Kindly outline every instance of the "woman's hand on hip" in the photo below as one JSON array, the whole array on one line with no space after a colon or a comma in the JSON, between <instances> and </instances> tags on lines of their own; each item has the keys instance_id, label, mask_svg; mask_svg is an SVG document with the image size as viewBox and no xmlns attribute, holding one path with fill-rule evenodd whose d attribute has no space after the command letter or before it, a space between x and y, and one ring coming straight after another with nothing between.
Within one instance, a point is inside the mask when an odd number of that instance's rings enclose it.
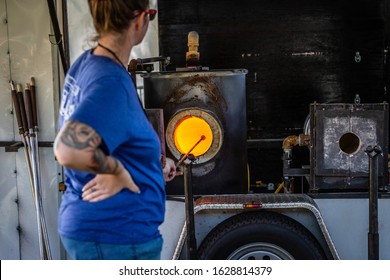
<instances>
[{"instance_id":1,"label":"woman's hand on hip","mask_svg":"<svg viewBox=\"0 0 390 280\"><path fill-rule=\"evenodd\" d=\"M108 198L113 196L118 193L123 189L127 188L131 191L135 193L140 193L140 189L138 187L134 182L131 176L127 170L123 168L122 172L118 174L98 174L90 181L84 186L82 196L84 201L93 202L97 202Z\"/></svg>"}]
</instances>

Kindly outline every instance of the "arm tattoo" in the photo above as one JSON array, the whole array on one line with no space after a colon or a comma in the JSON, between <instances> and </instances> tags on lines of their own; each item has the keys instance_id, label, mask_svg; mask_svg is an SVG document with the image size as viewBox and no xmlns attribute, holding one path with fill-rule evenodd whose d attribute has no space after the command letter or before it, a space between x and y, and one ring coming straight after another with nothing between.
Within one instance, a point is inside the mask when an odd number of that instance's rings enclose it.
<instances>
[{"instance_id":1,"label":"arm tattoo","mask_svg":"<svg viewBox=\"0 0 390 280\"><path fill-rule=\"evenodd\" d=\"M67 146L78 150L82 150L91 151L92 153L91 163L88 167L90 170L96 173L103 173L108 174L115 173L117 170L119 165L119 161L112 157L108 157L99 147L102 141L101 137L97 133L94 129L87 125L76 121L70 121L66 126L60 137L61 142Z\"/></svg>"},{"instance_id":2,"label":"arm tattoo","mask_svg":"<svg viewBox=\"0 0 390 280\"><path fill-rule=\"evenodd\" d=\"M91 148L96 149L100 145L101 141L101 137L97 134L95 130L89 126L79 122L75 121L70 121L66 126L61 136L61 142L69 147L74 148L80 150Z\"/></svg>"},{"instance_id":3,"label":"arm tattoo","mask_svg":"<svg viewBox=\"0 0 390 280\"><path fill-rule=\"evenodd\" d=\"M118 160L112 157L110 157L114 160L110 163L110 161L108 158L101 149L95 149L94 152L93 157L93 161L92 166L89 167L95 172L98 173L107 173L111 174L116 172L119 165L119 164Z\"/></svg>"}]
</instances>

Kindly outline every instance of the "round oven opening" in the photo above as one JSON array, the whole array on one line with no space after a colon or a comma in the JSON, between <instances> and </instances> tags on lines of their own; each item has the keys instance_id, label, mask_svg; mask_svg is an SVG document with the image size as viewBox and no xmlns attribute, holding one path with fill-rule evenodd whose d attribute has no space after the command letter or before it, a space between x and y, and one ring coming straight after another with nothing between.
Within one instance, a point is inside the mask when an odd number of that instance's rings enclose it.
<instances>
[{"instance_id":1,"label":"round oven opening","mask_svg":"<svg viewBox=\"0 0 390 280\"><path fill-rule=\"evenodd\" d=\"M174 140L175 146L181 154L187 154L190 150L192 154L197 157L204 154L208 151L211 146L213 139L213 134L210 125L203 119L196 116L187 116L178 122L174 131Z\"/></svg>"},{"instance_id":2,"label":"round oven opening","mask_svg":"<svg viewBox=\"0 0 390 280\"><path fill-rule=\"evenodd\" d=\"M349 155L353 155L354 154L360 149L361 143L360 138L355 134L351 132L349 132L342 135L339 140L339 146L341 150L345 153Z\"/></svg>"},{"instance_id":3,"label":"round oven opening","mask_svg":"<svg viewBox=\"0 0 390 280\"><path fill-rule=\"evenodd\" d=\"M183 155L189 153L194 155L197 159L194 163L203 163L212 159L218 152L222 144L222 130L218 120L210 113L199 109L186 109L175 114L168 123L166 131L166 140L168 148L174 157L179 160Z\"/></svg>"}]
</instances>

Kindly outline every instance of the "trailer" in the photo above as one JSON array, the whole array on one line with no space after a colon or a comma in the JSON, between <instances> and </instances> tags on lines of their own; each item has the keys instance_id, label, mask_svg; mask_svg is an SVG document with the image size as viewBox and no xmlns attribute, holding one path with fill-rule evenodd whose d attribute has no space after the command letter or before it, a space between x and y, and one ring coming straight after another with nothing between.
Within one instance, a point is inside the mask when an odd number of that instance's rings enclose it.
<instances>
[{"instance_id":1,"label":"trailer","mask_svg":"<svg viewBox=\"0 0 390 280\"><path fill-rule=\"evenodd\" d=\"M389 102L390 70L388 59L390 40L390 0L328 1L228 1L158 0L150 3L158 9L158 21L153 22L142 45L134 51L129 67L146 110L159 135L165 155L176 160L185 174L167 184L166 217L160 229L164 240L162 260L200 259L257 260L340 260L390 259L390 224L387 214L390 210L389 169ZM67 68L84 49L89 47L87 39L93 32L86 1L0 0L0 87L3 91L0 95L0 206L2 222L0 228L0 259L68 259L56 231L58 207L64 187L62 168L56 162L52 151L62 81ZM12 83L16 92L29 90L32 77L35 85L38 129L25 136L17 122ZM23 141L38 145L26 149Z\"/></svg>"}]
</instances>

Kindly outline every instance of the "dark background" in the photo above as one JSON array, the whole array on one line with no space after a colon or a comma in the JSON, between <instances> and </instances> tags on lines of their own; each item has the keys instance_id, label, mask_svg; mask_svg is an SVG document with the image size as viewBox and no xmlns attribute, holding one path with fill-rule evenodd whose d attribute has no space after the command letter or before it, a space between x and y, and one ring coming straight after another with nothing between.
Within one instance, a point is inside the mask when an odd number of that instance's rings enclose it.
<instances>
[{"instance_id":1,"label":"dark background","mask_svg":"<svg viewBox=\"0 0 390 280\"><path fill-rule=\"evenodd\" d=\"M387 93L390 89L389 50L390 34L390 0L272 0L244 0L240 1L224 0L158 0L159 22L160 55L171 57L172 63L167 70L174 70L178 67L184 67L188 32L197 31L200 37L200 63L212 69L227 69L244 68L248 70L246 96L247 94L248 156L252 185L257 181L277 183L282 181L281 141L287 136L302 133L304 122L309 113L309 104L314 102L325 103L353 103L357 93L363 103L378 103L390 100ZM309 163L306 149L295 148L294 152L296 160L292 163L299 166ZM356 53L360 54L361 62L356 62Z\"/></svg>"}]
</instances>

